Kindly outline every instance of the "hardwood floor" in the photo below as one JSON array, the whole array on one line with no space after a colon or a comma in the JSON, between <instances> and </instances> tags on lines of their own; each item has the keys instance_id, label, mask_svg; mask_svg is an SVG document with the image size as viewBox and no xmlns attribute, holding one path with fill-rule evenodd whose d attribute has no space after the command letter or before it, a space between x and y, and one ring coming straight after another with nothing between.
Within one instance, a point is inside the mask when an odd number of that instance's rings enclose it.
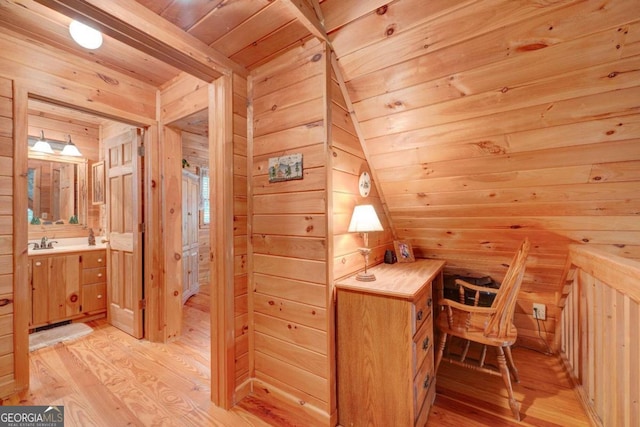
<instances>
[{"instance_id":1,"label":"hardwood floor","mask_svg":"<svg viewBox=\"0 0 640 427\"><path fill-rule=\"evenodd\" d=\"M429 426L524 426L567 427L590 426L590 421L578 398L571 381L557 356L548 356L535 351L515 346L512 350L516 366L519 372L520 382L512 384L516 400L521 403L520 422L514 420L508 404L507 393L501 377L467 369L447 363L443 360L437 376L437 396L429 418ZM487 353L487 362L495 365L490 349Z\"/></svg>"},{"instance_id":2,"label":"hardwood floor","mask_svg":"<svg viewBox=\"0 0 640 427\"><path fill-rule=\"evenodd\" d=\"M230 411L219 409L209 402L210 386L208 297L205 292L191 298L185 306L183 337L166 345L136 340L107 324L104 320L91 322L94 332L84 338L35 351L30 355L31 385L28 391L4 401L3 405L65 405L65 426L270 426L308 426L309 422L296 408L284 409L282 404L263 392L246 399ZM516 347L514 354L522 382L514 385L517 399L522 403L522 421L518 423L512 420L500 377L459 369L443 362L438 377L438 395L429 419L429 426L588 426L589 422L577 399L569 381L557 359Z\"/></svg>"}]
</instances>

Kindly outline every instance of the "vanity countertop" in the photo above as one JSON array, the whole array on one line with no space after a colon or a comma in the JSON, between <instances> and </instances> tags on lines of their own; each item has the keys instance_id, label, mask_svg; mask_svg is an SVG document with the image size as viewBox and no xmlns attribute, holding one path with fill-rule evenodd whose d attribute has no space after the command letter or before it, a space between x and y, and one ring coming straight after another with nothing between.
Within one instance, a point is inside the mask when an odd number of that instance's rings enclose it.
<instances>
[{"instance_id":1,"label":"vanity countertop","mask_svg":"<svg viewBox=\"0 0 640 427\"><path fill-rule=\"evenodd\" d=\"M52 238L50 240L57 243L53 243L53 248L49 249L33 249L35 241L29 241L28 254L30 256L47 255L51 255L74 252L81 252L99 250L106 248L106 243L102 243L103 236L96 236L96 244L92 246L88 245L88 239L84 237L80 238L62 238L58 239Z\"/></svg>"}]
</instances>

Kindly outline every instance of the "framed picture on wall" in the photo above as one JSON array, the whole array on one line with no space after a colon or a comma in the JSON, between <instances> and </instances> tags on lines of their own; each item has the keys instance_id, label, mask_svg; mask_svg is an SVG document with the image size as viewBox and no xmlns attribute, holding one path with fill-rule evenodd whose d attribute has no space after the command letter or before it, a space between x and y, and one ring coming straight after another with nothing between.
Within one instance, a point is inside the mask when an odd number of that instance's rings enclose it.
<instances>
[{"instance_id":1,"label":"framed picture on wall","mask_svg":"<svg viewBox=\"0 0 640 427\"><path fill-rule=\"evenodd\" d=\"M104 161L100 161L102 162L97 162L92 165L92 184L91 188L92 200L92 204L97 205L105 203L105 168Z\"/></svg>"},{"instance_id":2,"label":"framed picture on wall","mask_svg":"<svg viewBox=\"0 0 640 427\"><path fill-rule=\"evenodd\" d=\"M413 251L412 246L409 242L396 240L394 242L394 246L398 262L414 262L415 260Z\"/></svg>"}]
</instances>

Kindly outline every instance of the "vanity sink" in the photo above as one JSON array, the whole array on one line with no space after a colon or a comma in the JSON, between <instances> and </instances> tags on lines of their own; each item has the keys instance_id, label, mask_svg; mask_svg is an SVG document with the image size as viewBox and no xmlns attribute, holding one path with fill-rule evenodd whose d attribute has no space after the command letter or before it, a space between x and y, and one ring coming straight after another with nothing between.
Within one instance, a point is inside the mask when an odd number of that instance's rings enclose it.
<instances>
[{"instance_id":1,"label":"vanity sink","mask_svg":"<svg viewBox=\"0 0 640 427\"><path fill-rule=\"evenodd\" d=\"M65 238L51 239L52 247L48 247L44 248L34 249L34 243L38 243L39 246L41 241L29 241L28 256L44 254L61 253L83 251L87 251L105 249L106 247L106 243L102 243L102 239L99 235L96 239L96 244L89 246L87 238Z\"/></svg>"}]
</instances>

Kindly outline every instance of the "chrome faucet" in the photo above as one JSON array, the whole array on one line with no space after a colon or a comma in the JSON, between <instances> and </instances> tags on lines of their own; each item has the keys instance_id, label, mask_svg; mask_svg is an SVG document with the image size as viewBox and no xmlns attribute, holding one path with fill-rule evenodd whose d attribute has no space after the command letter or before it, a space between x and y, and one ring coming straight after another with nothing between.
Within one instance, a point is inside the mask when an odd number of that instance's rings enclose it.
<instances>
[{"instance_id":1,"label":"chrome faucet","mask_svg":"<svg viewBox=\"0 0 640 427\"><path fill-rule=\"evenodd\" d=\"M40 248L46 248L47 244L47 237L45 236L46 237L42 237L40 245Z\"/></svg>"}]
</instances>

